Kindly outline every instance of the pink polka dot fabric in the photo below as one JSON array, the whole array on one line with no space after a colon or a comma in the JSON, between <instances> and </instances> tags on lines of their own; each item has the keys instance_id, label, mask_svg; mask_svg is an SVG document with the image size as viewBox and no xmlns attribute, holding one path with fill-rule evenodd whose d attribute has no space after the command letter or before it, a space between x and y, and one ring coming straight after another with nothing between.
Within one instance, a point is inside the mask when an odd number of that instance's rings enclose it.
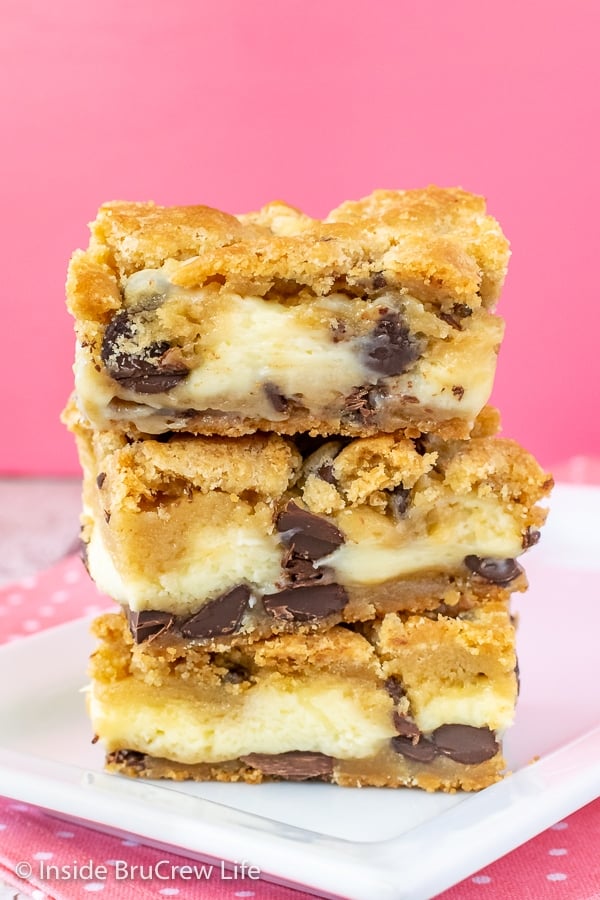
<instances>
[{"instance_id":1,"label":"pink polka dot fabric","mask_svg":"<svg viewBox=\"0 0 600 900\"><path fill-rule=\"evenodd\" d=\"M313 895L247 878L224 880L218 863L200 879L191 880L185 867L199 863L139 845L136 841L116 838L55 818L34 807L0 798L0 879L38 900L80 900L94 895L135 900L202 897L206 900L232 900L243 897L259 900L306 900ZM543 900L550 897L559 900L600 900L600 799L441 895L444 900ZM110 608L109 600L99 594L77 558L72 556L50 570L0 589L0 642L21 639L47 627ZM76 880L41 878L50 866L67 866L72 873L86 864L94 870L84 869ZM146 878L167 855L169 863L168 879ZM133 878L119 878L125 860L128 866L139 866ZM24 860L31 868L31 875L28 868L18 867Z\"/></svg>"}]
</instances>

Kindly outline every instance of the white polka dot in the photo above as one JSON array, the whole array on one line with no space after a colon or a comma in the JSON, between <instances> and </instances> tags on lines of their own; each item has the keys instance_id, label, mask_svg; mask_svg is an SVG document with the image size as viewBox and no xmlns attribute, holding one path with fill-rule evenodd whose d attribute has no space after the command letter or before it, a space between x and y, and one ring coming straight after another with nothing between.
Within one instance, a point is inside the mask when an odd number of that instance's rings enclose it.
<instances>
[{"instance_id":1,"label":"white polka dot","mask_svg":"<svg viewBox=\"0 0 600 900\"><path fill-rule=\"evenodd\" d=\"M22 604L23 598L21 594L17 593L10 593L7 598L7 603L12 606L18 606Z\"/></svg>"},{"instance_id":2,"label":"white polka dot","mask_svg":"<svg viewBox=\"0 0 600 900\"><path fill-rule=\"evenodd\" d=\"M28 805L24 804L11 804L9 808L18 811L28 811L30 807Z\"/></svg>"},{"instance_id":3,"label":"white polka dot","mask_svg":"<svg viewBox=\"0 0 600 900\"><path fill-rule=\"evenodd\" d=\"M112 859L104 860L104 864L108 866L115 866L121 861Z\"/></svg>"},{"instance_id":4,"label":"white polka dot","mask_svg":"<svg viewBox=\"0 0 600 900\"><path fill-rule=\"evenodd\" d=\"M61 831L63 830L55 832L55 836L62 838L66 838L65 839L74 837L74 833L69 831Z\"/></svg>"},{"instance_id":5,"label":"white polka dot","mask_svg":"<svg viewBox=\"0 0 600 900\"><path fill-rule=\"evenodd\" d=\"M84 890L90 892L98 892L104 890L104 883L96 882L91 882L84 885Z\"/></svg>"},{"instance_id":6,"label":"white polka dot","mask_svg":"<svg viewBox=\"0 0 600 900\"><path fill-rule=\"evenodd\" d=\"M491 877L486 875L480 875L472 877L471 881L476 884L487 884L492 881Z\"/></svg>"},{"instance_id":7,"label":"white polka dot","mask_svg":"<svg viewBox=\"0 0 600 900\"><path fill-rule=\"evenodd\" d=\"M44 617L48 617L54 615L55 611L53 607L48 605L38 608L38 614Z\"/></svg>"},{"instance_id":8,"label":"white polka dot","mask_svg":"<svg viewBox=\"0 0 600 900\"><path fill-rule=\"evenodd\" d=\"M7 826L5 823L0 823L0 830L4 830L8 827Z\"/></svg>"},{"instance_id":9,"label":"white polka dot","mask_svg":"<svg viewBox=\"0 0 600 900\"><path fill-rule=\"evenodd\" d=\"M69 584L73 584L77 582L80 578L80 574L79 570L73 569L67 569L64 574L64 579L65 583Z\"/></svg>"},{"instance_id":10,"label":"white polka dot","mask_svg":"<svg viewBox=\"0 0 600 900\"><path fill-rule=\"evenodd\" d=\"M255 892L253 891L239 891L234 894L235 897L253 897L255 896Z\"/></svg>"},{"instance_id":11,"label":"white polka dot","mask_svg":"<svg viewBox=\"0 0 600 900\"><path fill-rule=\"evenodd\" d=\"M58 590L52 593L51 598L52 602L57 603L63 603L68 599L69 595L68 591L62 590Z\"/></svg>"},{"instance_id":12,"label":"white polka dot","mask_svg":"<svg viewBox=\"0 0 600 900\"><path fill-rule=\"evenodd\" d=\"M37 584L37 578L34 576L29 576L22 579L18 582L21 587L27 590L33 589Z\"/></svg>"},{"instance_id":13,"label":"white polka dot","mask_svg":"<svg viewBox=\"0 0 600 900\"><path fill-rule=\"evenodd\" d=\"M84 615L98 615L101 611L100 607L95 605L88 605L83 610Z\"/></svg>"},{"instance_id":14,"label":"white polka dot","mask_svg":"<svg viewBox=\"0 0 600 900\"><path fill-rule=\"evenodd\" d=\"M159 895L160 894L164 896L175 896L179 894L179 889L177 888L164 888L159 891Z\"/></svg>"},{"instance_id":15,"label":"white polka dot","mask_svg":"<svg viewBox=\"0 0 600 900\"><path fill-rule=\"evenodd\" d=\"M31 895L32 899L33 900L47 900L47 895L42 892L38 890L34 890Z\"/></svg>"},{"instance_id":16,"label":"white polka dot","mask_svg":"<svg viewBox=\"0 0 600 900\"><path fill-rule=\"evenodd\" d=\"M567 849L563 848L555 848L548 851L549 855L554 856L562 856L567 855L568 851Z\"/></svg>"},{"instance_id":17,"label":"white polka dot","mask_svg":"<svg viewBox=\"0 0 600 900\"><path fill-rule=\"evenodd\" d=\"M50 852L38 852L33 855L33 859L40 860L47 860L53 858L54 854Z\"/></svg>"},{"instance_id":18,"label":"white polka dot","mask_svg":"<svg viewBox=\"0 0 600 900\"><path fill-rule=\"evenodd\" d=\"M39 621L35 620L25 620L22 625L22 626L25 631L32 632L39 630L40 626Z\"/></svg>"},{"instance_id":19,"label":"white polka dot","mask_svg":"<svg viewBox=\"0 0 600 900\"><path fill-rule=\"evenodd\" d=\"M563 873L550 873L546 875L547 880L555 882L558 881L563 881L567 879L567 875Z\"/></svg>"},{"instance_id":20,"label":"white polka dot","mask_svg":"<svg viewBox=\"0 0 600 900\"><path fill-rule=\"evenodd\" d=\"M569 827L567 822L561 821L551 826L551 830L559 831L567 829Z\"/></svg>"},{"instance_id":21,"label":"white polka dot","mask_svg":"<svg viewBox=\"0 0 600 900\"><path fill-rule=\"evenodd\" d=\"M121 842L123 846L131 847L135 847L139 846L138 842L133 841L129 840L122 840Z\"/></svg>"}]
</instances>

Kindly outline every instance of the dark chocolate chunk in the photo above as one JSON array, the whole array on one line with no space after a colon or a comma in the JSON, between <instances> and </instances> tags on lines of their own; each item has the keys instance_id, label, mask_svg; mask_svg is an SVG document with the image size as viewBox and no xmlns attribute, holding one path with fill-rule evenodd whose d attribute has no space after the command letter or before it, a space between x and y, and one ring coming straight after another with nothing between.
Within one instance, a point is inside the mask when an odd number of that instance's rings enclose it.
<instances>
[{"instance_id":1,"label":"dark chocolate chunk","mask_svg":"<svg viewBox=\"0 0 600 900\"><path fill-rule=\"evenodd\" d=\"M421 735L421 732L415 723L407 717L402 715L396 711L394 711L393 718L393 722L399 736L410 739L413 743L417 743Z\"/></svg>"},{"instance_id":2,"label":"dark chocolate chunk","mask_svg":"<svg viewBox=\"0 0 600 900\"><path fill-rule=\"evenodd\" d=\"M464 387L460 385L456 385L452 387L452 392L455 397L459 400L461 400L464 394Z\"/></svg>"},{"instance_id":3,"label":"dark chocolate chunk","mask_svg":"<svg viewBox=\"0 0 600 900\"><path fill-rule=\"evenodd\" d=\"M231 684L239 684L249 679L249 672L241 666L232 666L222 678L223 682Z\"/></svg>"},{"instance_id":4,"label":"dark chocolate chunk","mask_svg":"<svg viewBox=\"0 0 600 900\"><path fill-rule=\"evenodd\" d=\"M391 739L391 745L394 751L410 759L420 762L427 763L433 761L436 755L436 747L430 741L423 737L414 744L411 738L400 736Z\"/></svg>"},{"instance_id":5,"label":"dark chocolate chunk","mask_svg":"<svg viewBox=\"0 0 600 900\"><path fill-rule=\"evenodd\" d=\"M263 596L262 603L267 613L277 620L304 622L313 622L341 612L348 602L348 597L344 588L337 583L296 586L277 593Z\"/></svg>"},{"instance_id":6,"label":"dark chocolate chunk","mask_svg":"<svg viewBox=\"0 0 600 900\"><path fill-rule=\"evenodd\" d=\"M330 778L333 773L334 761L332 757L316 752L308 752L293 751L279 754L251 754L240 757L242 762L268 776L276 776L291 781L301 781L314 778L325 779Z\"/></svg>"},{"instance_id":7,"label":"dark chocolate chunk","mask_svg":"<svg viewBox=\"0 0 600 900\"><path fill-rule=\"evenodd\" d=\"M523 571L520 565L512 558L503 559L487 558L482 558L475 555L467 555L464 560L465 564L470 571L482 577L488 582L501 585L508 584L520 575Z\"/></svg>"},{"instance_id":8,"label":"dark chocolate chunk","mask_svg":"<svg viewBox=\"0 0 600 900\"><path fill-rule=\"evenodd\" d=\"M389 676L384 683L384 687L395 703L397 703L406 695L401 680L395 676Z\"/></svg>"},{"instance_id":9,"label":"dark chocolate chunk","mask_svg":"<svg viewBox=\"0 0 600 900\"><path fill-rule=\"evenodd\" d=\"M374 412L374 408L371 402L371 389L367 386L359 386L352 391L344 400L345 413L346 417L365 421L371 418Z\"/></svg>"},{"instance_id":10,"label":"dark chocolate chunk","mask_svg":"<svg viewBox=\"0 0 600 900\"><path fill-rule=\"evenodd\" d=\"M325 584L331 584L334 580L334 574L332 569L328 567L320 567L315 565L312 560L306 559L288 551L282 562L288 581L291 587L300 587L312 585L316 583Z\"/></svg>"},{"instance_id":11,"label":"dark chocolate chunk","mask_svg":"<svg viewBox=\"0 0 600 900\"><path fill-rule=\"evenodd\" d=\"M289 501L276 520L277 530L282 533L291 532L284 539L285 543L292 547L295 555L314 560L327 556L344 543L344 537L337 527L322 517L301 508L293 501Z\"/></svg>"},{"instance_id":12,"label":"dark chocolate chunk","mask_svg":"<svg viewBox=\"0 0 600 900\"><path fill-rule=\"evenodd\" d=\"M336 483L336 479L334 474L333 467L332 463L323 463L317 471L317 476L328 483L335 485Z\"/></svg>"},{"instance_id":13,"label":"dark chocolate chunk","mask_svg":"<svg viewBox=\"0 0 600 900\"><path fill-rule=\"evenodd\" d=\"M133 611L127 608L127 615L129 627L135 643L139 644L151 637L155 637L167 630L174 624L174 617L167 612L146 610L142 611Z\"/></svg>"},{"instance_id":14,"label":"dark chocolate chunk","mask_svg":"<svg viewBox=\"0 0 600 900\"><path fill-rule=\"evenodd\" d=\"M535 545L539 542L540 538L540 531L529 526L526 530L523 535L522 542L522 546L524 550L525 550Z\"/></svg>"},{"instance_id":15,"label":"dark chocolate chunk","mask_svg":"<svg viewBox=\"0 0 600 900\"><path fill-rule=\"evenodd\" d=\"M230 634L236 631L240 625L250 597L250 589L244 585L239 585L225 594L210 601L203 606L200 611L182 623L180 630L183 637L196 638L206 638L223 635Z\"/></svg>"},{"instance_id":16,"label":"dark chocolate chunk","mask_svg":"<svg viewBox=\"0 0 600 900\"><path fill-rule=\"evenodd\" d=\"M467 304L454 304L450 312L440 312L439 317L449 325L458 330L462 330L461 320L471 316L473 311Z\"/></svg>"},{"instance_id":17,"label":"dark chocolate chunk","mask_svg":"<svg viewBox=\"0 0 600 900\"><path fill-rule=\"evenodd\" d=\"M379 290L385 288L387 285L387 281L385 275L381 272L377 272L372 275L372 285L375 290Z\"/></svg>"},{"instance_id":18,"label":"dark chocolate chunk","mask_svg":"<svg viewBox=\"0 0 600 900\"><path fill-rule=\"evenodd\" d=\"M494 734L488 727L479 728L460 724L447 724L439 727L432 733L432 739L439 753L447 756L457 762L472 765L480 763L492 758L499 752L499 747Z\"/></svg>"},{"instance_id":19,"label":"dark chocolate chunk","mask_svg":"<svg viewBox=\"0 0 600 900\"><path fill-rule=\"evenodd\" d=\"M287 412L289 408L289 402L276 385L272 382L267 382L262 386L265 394L276 412L281 413Z\"/></svg>"},{"instance_id":20,"label":"dark chocolate chunk","mask_svg":"<svg viewBox=\"0 0 600 900\"><path fill-rule=\"evenodd\" d=\"M386 312L382 317L365 341L365 350L366 364L379 375L388 376L403 374L420 355L420 349L416 341L411 336L407 326L397 312Z\"/></svg>"},{"instance_id":21,"label":"dark chocolate chunk","mask_svg":"<svg viewBox=\"0 0 600 900\"><path fill-rule=\"evenodd\" d=\"M178 384L189 372L188 367L173 353L173 349L167 341L155 342L141 349L135 354L124 352L119 349L119 345L128 342L134 338L136 328L135 321L135 313L129 310L124 310L116 314L105 329L101 351L101 358L110 377L129 390L148 394L165 392Z\"/></svg>"},{"instance_id":22,"label":"dark chocolate chunk","mask_svg":"<svg viewBox=\"0 0 600 900\"><path fill-rule=\"evenodd\" d=\"M411 490L403 487L404 486L399 486L390 492L389 501L390 508L395 518L400 519L405 516L410 504L410 498Z\"/></svg>"},{"instance_id":23,"label":"dark chocolate chunk","mask_svg":"<svg viewBox=\"0 0 600 900\"><path fill-rule=\"evenodd\" d=\"M143 772L145 768L145 754L137 751L124 749L111 752L107 756L106 760L108 764L115 764L129 768L139 773Z\"/></svg>"},{"instance_id":24,"label":"dark chocolate chunk","mask_svg":"<svg viewBox=\"0 0 600 900\"><path fill-rule=\"evenodd\" d=\"M100 472L102 473L99 473L96 479L96 483L98 488L101 489L103 485L106 478L106 473L104 472Z\"/></svg>"}]
</instances>

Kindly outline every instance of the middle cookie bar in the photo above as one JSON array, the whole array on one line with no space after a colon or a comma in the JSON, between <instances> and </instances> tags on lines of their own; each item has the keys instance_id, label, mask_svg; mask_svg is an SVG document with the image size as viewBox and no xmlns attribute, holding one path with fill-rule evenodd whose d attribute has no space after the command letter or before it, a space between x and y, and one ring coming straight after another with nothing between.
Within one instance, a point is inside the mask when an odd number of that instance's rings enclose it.
<instances>
[{"instance_id":1,"label":"middle cookie bar","mask_svg":"<svg viewBox=\"0 0 600 900\"><path fill-rule=\"evenodd\" d=\"M465 610L484 599L502 598L527 585L516 558L537 539L546 512L535 504L548 492L552 482L530 455L513 442L486 434L486 416L471 441L442 442L425 436L413 441L398 434L351 440L290 439L273 434L230 438L171 435L160 438L128 438L116 432L93 432L71 411L71 428L75 431L85 475L83 539L88 568L100 589L127 607L132 631L138 643L166 630L199 640L260 638L278 631L313 630L342 622L367 621L394 611Z\"/></svg>"}]
</instances>

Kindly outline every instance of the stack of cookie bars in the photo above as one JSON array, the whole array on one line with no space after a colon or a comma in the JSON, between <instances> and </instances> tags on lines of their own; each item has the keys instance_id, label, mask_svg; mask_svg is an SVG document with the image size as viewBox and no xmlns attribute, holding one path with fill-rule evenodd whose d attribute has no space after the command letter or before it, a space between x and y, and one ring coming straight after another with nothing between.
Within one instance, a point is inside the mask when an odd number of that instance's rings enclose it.
<instances>
[{"instance_id":1,"label":"stack of cookie bars","mask_svg":"<svg viewBox=\"0 0 600 900\"><path fill-rule=\"evenodd\" d=\"M101 615L93 626L100 644L92 659L88 702L95 735L104 743L108 770L142 777L259 782L268 779L320 779L343 785L418 786L428 790L479 789L499 779L505 768L500 741L513 716L519 681L509 595L527 586L517 557L538 540L545 513L538 503L550 491L551 479L519 444L498 437L498 415L487 407L504 323L493 311L506 274L508 243L481 199L461 190L432 188L412 191L378 191L361 201L344 203L321 222L279 202L237 218L207 207L163 208L147 202L103 205L91 227L90 248L73 254L67 284L69 308L77 323L76 390L64 417L76 437L84 474L83 547L88 570L100 589L120 603L123 611Z\"/></svg>"}]
</instances>

